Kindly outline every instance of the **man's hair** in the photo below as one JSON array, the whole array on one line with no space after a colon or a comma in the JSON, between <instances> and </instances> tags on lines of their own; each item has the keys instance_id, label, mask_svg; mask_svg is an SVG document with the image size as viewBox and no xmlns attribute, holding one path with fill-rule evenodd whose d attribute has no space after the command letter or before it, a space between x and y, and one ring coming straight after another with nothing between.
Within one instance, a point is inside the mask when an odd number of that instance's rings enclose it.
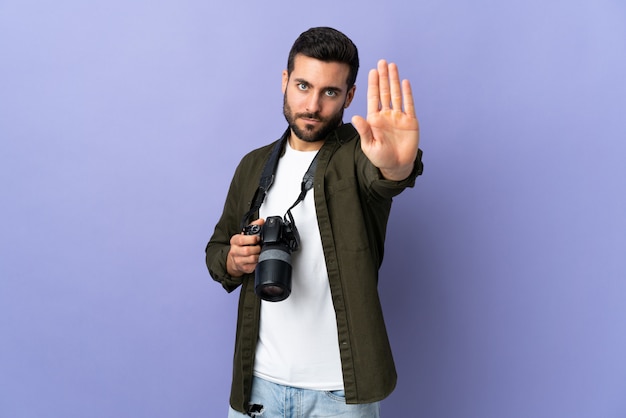
<instances>
[{"instance_id":1,"label":"man's hair","mask_svg":"<svg viewBox=\"0 0 626 418\"><path fill-rule=\"evenodd\" d=\"M290 76L294 68L294 63L296 55L300 54L326 62L337 62L346 64L350 67L347 82L348 90L355 84L357 76L359 65L358 51L356 46L348 37L338 30L328 27L316 27L303 32L295 41L289 53L287 71Z\"/></svg>"}]
</instances>

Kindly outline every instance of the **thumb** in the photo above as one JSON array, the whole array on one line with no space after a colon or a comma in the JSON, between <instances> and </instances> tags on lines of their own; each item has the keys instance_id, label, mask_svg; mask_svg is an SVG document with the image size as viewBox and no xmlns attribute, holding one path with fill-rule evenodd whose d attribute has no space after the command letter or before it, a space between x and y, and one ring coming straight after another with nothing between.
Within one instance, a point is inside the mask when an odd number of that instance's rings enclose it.
<instances>
[{"instance_id":1,"label":"thumb","mask_svg":"<svg viewBox=\"0 0 626 418\"><path fill-rule=\"evenodd\" d=\"M361 138L361 141L368 143L371 141L373 135L372 134L371 128L368 122L361 116L356 115L352 117L351 121Z\"/></svg>"},{"instance_id":2,"label":"thumb","mask_svg":"<svg viewBox=\"0 0 626 418\"><path fill-rule=\"evenodd\" d=\"M256 221L251 222L251 225L263 225L265 223L265 219L264 218L260 218L258 219L254 220Z\"/></svg>"}]
</instances>

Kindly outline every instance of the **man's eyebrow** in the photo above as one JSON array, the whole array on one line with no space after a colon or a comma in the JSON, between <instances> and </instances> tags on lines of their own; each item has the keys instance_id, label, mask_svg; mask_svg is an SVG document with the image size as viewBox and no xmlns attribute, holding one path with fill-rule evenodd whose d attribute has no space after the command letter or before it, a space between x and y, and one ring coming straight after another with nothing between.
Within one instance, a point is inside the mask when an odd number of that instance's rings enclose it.
<instances>
[{"instance_id":1,"label":"man's eyebrow","mask_svg":"<svg viewBox=\"0 0 626 418\"><path fill-rule=\"evenodd\" d=\"M308 87L314 87L311 83L304 79L298 78L294 78L294 82L298 84L303 84L307 86ZM343 92L343 89L339 87L333 86L328 86L321 89L324 90L330 90L339 93Z\"/></svg>"}]
</instances>

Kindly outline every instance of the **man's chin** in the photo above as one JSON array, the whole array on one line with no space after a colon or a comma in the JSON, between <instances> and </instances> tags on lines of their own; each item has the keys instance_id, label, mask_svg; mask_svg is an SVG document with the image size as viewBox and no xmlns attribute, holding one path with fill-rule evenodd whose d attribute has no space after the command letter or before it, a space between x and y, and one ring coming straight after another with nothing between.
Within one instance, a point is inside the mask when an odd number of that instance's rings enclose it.
<instances>
[{"instance_id":1,"label":"man's chin","mask_svg":"<svg viewBox=\"0 0 626 418\"><path fill-rule=\"evenodd\" d=\"M305 125L305 127L301 128L297 126L293 127L292 125L292 130L299 139L306 142L317 142L323 140L326 135L319 135L324 131L323 127L319 128L315 128L310 125Z\"/></svg>"}]
</instances>

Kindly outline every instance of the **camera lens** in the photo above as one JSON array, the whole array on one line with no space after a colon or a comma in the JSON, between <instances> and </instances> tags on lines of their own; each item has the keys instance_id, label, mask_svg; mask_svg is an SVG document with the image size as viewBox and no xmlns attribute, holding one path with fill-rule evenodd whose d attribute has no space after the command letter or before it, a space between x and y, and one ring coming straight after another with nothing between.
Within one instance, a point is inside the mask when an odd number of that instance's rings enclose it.
<instances>
[{"instance_id":1,"label":"camera lens","mask_svg":"<svg viewBox=\"0 0 626 418\"><path fill-rule=\"evenodd\" d=\"M272 285L266 285L260 289L263 298L267 300L278 298L284 299L283 295L284 295L285 291L286 290L278 286Z\"/></svg>"},{"instance_id":2,"label":"camera lens","mask_svg":"<svg viewBox=\"0 0 626 418\"><path fill-rule=\"evenodd\" d=\"M284 245L266 245L262 249L256 269L255 278L255 293L264 300L274 302L285 300L290 294L291 290L291 275L292 271L291 260L291 255L288 250Z\"/></svg>"}]
</instances>

